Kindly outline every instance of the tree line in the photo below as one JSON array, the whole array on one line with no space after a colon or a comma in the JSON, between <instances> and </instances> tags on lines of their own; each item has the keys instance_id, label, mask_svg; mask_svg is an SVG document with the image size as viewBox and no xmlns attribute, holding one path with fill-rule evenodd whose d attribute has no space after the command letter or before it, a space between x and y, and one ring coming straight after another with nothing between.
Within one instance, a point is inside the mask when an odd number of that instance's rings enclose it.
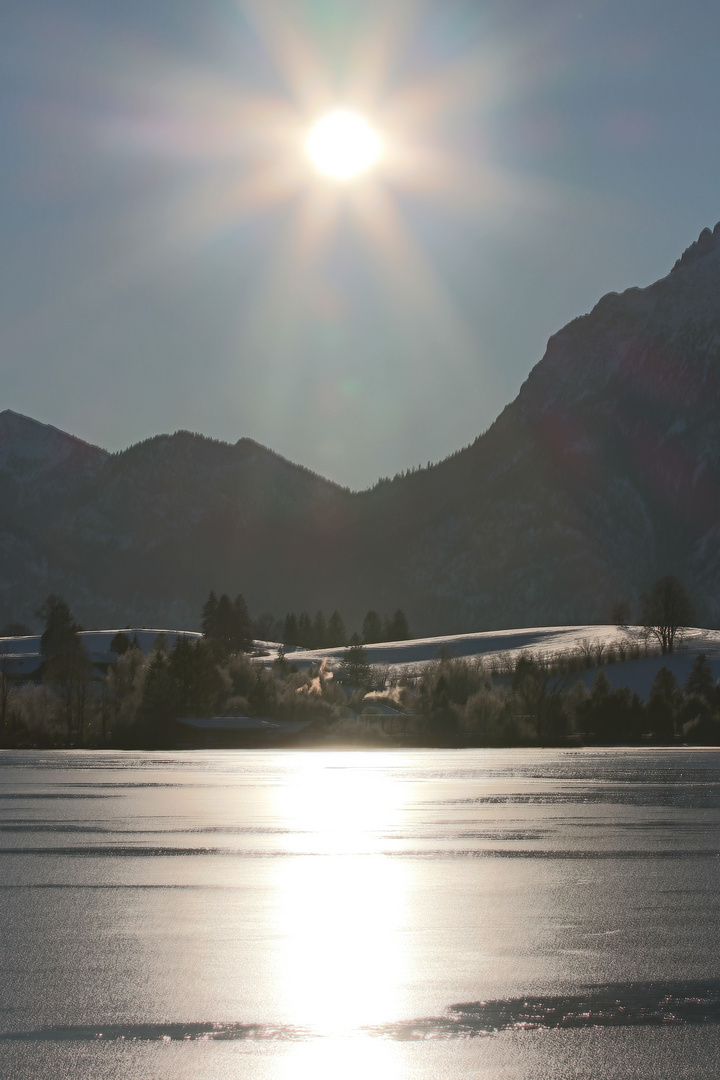
<instances>
[{"instance_id":1,"label":"tree line","mask_svg":"<svg viewBox=\"0 0 720 1080\"><path fill-rule=\"evenodd\" d=\"M210 716L227 709L250 715L276 715L301 719L311 706L315 714L330 716L334 707L344 707L345 696L326 674L320 681L316 672L299 673L295 665L285 660L283 649L272 670L251 661L256 626L240 593L234 599L211 592L201 610L202 639L193 640L179 635L171 648L164 634L159 633L149 654L145 655L136 636L119 630L109 644L116 658L102 676L94 669L80 635L82 629L63 598L51 594L36 614L44 623L40 644L43 660L40 686L13 681L7 656L0 652L0 741L13 745L81 746L86 745L169 745L174 740L173 721L180 716ZM336 611L325 628L321 611L311 625L312 637L303 637L307 648L346 644L342 618ZM362 627L368 643L388 632L410 632L402 611L383 622L375 612L369 612ZM306 632L310 621L306 613L294 621ZM27 632L27 627L13 623L11 630ZM362 639L355 633L349 641L362 645ZM285 621L292 629L294 616L290 614ZM360 670L350 664L348 671Z\"/></svg>"},{"instance_id":2,"label":"tree line","mask_svg":"<svg viewBox=\"0 0 720 1080\"><path fill-rule=\"evenodd\" d=\"M242 596L211 593L201 611L203 637L197 640L179 637L171 649L161 633L147 656L129 633L117 632L110 646L117 658L101 678L93 669L79 633L81 628L62 597L49 596L37 615L45 622L40 644L45 659L41 685L20 685L11 678L0 653L0 738L4 745L76 746L170 746L177 737L173 722L181 716L210 716L222 713L318 720L330 735L351 739L380 737L388 722L379 718L383 707L401 717L404 733L421 744L462 742L474 745L554 744L574 737L593 742L636 742L645 739L720 742L720 689L715 685L709 660L700 654L683 688L666 666L660 669L646 703L626 688L612 689L605 670L609 664L656 652L671 654L690 616L672 579L661 579L648 594L646 612L653 617L643 638L609 647L588 641L571 655L547 657L524 653L489 666L478 659L455 659L443 649L435 662L400 676L368 661L366 645L388 636L389 621L370 611L363 624L363 636L354 633L347 644L340 669L333 673L323 662L302 673L282 649L274 663L250 656L254 625ZM589 690L581 679L582 670L601 668ZM395 630L407 629L395 612ZM351 718L359 713L364 720L359 726Z\"/></svg>"},{"instance_id":3,"label":"tree line","mask_svg":"<svg viewBox=\"0 0 720 1080\"><path fill-rule=\"evenodd\" d=\"M422 714L447 738L463 736L480 745L562 745L571 737L581 742L605 744L684 741L720 745L720 692L707 655L698 654L683 687L668 666L661 667L655 677L646 703L626 686L612 688L605 667L598 671L589 690L577 674L594 663L587 653L553 658L524 654L494 669L477 662L450 659L437 664L423 674L411 692ZM604 664L609 665L617 658L612 650L605 650Z\"/></svg>"},{"instance_id":4,"label":"tree line","mask_svg":"<svg viewBox=\"0 0 720 1080\"><path fill-rule=\"evenodd\" d=\"M412 638L407 618L401 609L397 609L392 616L383 617L375 610L371 608L366 614L363 620L361 633L348 636L345 629L345 623L338 611L334 611L326 623L323 612L319 610L313 619L306 610L298 616L293 612L287 614L283 622L280 637L284 644L311 649L319 649L345 646L355 638L365 645L379 642L406 640Z\"/></svg>"},{"instance_id":5,"label":"tree line","mask_svg":"<svg viewBox=\"0 0 720 1080\"><path fill-rule=\"evenodd\" d=\"M171 649L161 637L146 656L133 640L101 679L90 679L87 666L48 667L42 684L17 687L9 697L4 745L127 747L150 748L176 745L178 734L175 722L179 717L227 714L315 720L324 734L350 742L380 741L400 728L413 745L566 745L568 740L604 744L684 741L720 745L720 694L708 657L699 654L683 687L666 666L659 669L646 703L626 687L612 688L606 670L621 657L602 645L557 658L525 654L493 664L445 655L417 670L393 676L387 669L368 663L365 647L360 643L347 647L340 670L332 673L322 662L303 672L281 653L272 664L262 665L242 651L219 660L209 640L179 638ZM582 671L595 665L601 650L602 665L589 689L581 679ZM648 643L635 645L631 657L651 653Z\"/></svg>"},{"instance_id":6,"label":"tree line","mask_svg":"<svg viewBox=\"0 0 720 1080\"><path fill-rule=\"evenodd\" d=\"M336 609L327 621L322 610L317 611L313 619L307 611L287 613L281 622L269 613L254 619L250 616L244 597L239 593L232 601L228 594L218 595L212 590L202 608L201 617L201 629L206 640L212 644L215 654L220 658L242 651L247 652L252 649L254 641L281 641L284 646L299 647L312 650L345 646L350 643L370 644L385 641L408 640L411 636L408 620L400 608L391 616L381 617L377 611L370 609L364 617L361 634L347 635L344 620ZM127 635L119 635L110 646L116 651L125 649L128 644Z\"/></svg>"}]
</instances>

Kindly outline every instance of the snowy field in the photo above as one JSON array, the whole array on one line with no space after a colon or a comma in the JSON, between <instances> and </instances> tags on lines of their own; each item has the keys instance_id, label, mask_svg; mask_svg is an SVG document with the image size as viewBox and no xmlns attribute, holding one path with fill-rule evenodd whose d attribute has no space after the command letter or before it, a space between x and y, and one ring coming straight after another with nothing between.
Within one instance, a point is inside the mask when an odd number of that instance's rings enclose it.
<instances>
[{"instance_id":1,"label":"snowy field","mask_svg":"<svg viewBox=\"0 0 720 1080\"><path fill-rule=\"evenodd\" d=\"M168 648L172 648L179 637L188 638L193 641L201 639L202 634L190 631L144 628L120 628L103 630L81 631L78 635L88 652L109 652L111 643L116 634L123 633L131 639L136 637L140 646L145 654L150 651L159 637L164 637ZM27 654L39 654L41 650L41 635L30 635L21 637L0 637L0 650L14 655Z\"/></svg>"},{"instance_id":2,"label":"snowy field","mask_svg":"<svg viewBox=\"0 0 720 1080\"><path fill-rule=\"evenodd\" d=\"M387 667L390 678L397 678L437 661L442 655L468 659L479 658L489 664L515 659L521 654L547 657L562 654L577 654L589 648L645 645L643 627L620 627L613 625L582 625L578 626L546 627L494 631L374 644L364 646L369 664ZM720 631L689 627L672 656L653 655L602 665L612 687L627 686L647 700L652 682L659 669L665 664L683 684L698 653L705 653L711 661L715 677L720 677ZM324 662L333 671L341 665L345 651L342 647L314 651L299 649L286 652L287 660L302 669ZM590 685L600 667L596 665L578 673L577 678ZM258 643L269 651L264 663L269 664L277 657L278 643ZM654 651L655 641L650 638L650 650Z\"/></svg>"},{"instance_id":3,"label":"snowy field","mask_svg":"<svg viewBox=\"0 0 720 1080\"><path fill-rule=\"evenodd\" d=\"M145 654L149 653L159 638L164 639L167 649L173 648L179 638L186 638L194 641L202 639L202 634L196 632L145 628L121 628L104 630L82 631L78 634L92 663L103 665L114 662L115 655L110 650L111 643L116 634L120 632L126 634L130 639L135 638ZM44 660L41 649L41 635L29 635L17 637L0 637L0 663L13 677L36 678Z\"/></svg>"},{"instance_id":4,"label":"snowy field","mask_svg":"<svg viewBox=\"0 0 720 1080\"><path fill-rule=\"evenodd\" d=\"M488 666L514 660L521 654L549 657L602 650L645 646L644 628L592 625L545 627L493 631L364 645L368 663L386 670L391 681L415 672L443 657L483 660ZM686 629L672 656L651 655L629 660L594 664L576 675L589 686L600 667L604 669L612 687L627 686L646 701L655 675L665 664L683 685L697 655L704 652L711 661L715 677L720 679L720 630ZM0 653L14 660L14 673L28 675L41 660L39 635L20 638L0 638ZM343 663L345 647L314 650L287 647L286 659L302 670L324 663L327 671L338 671ZM198 641L202 635L196 632L161 629L123 629L128 636L136 635L143 650L148 653L160 635L164 637L168 648L172 648L179 636ZM81 632L81 637L92 659L106 661L110 658L109 647L117 629ZM270 666L277 658L281 643L255 641L256 650L264 654L259 661ZM650 652L655 652L655 640L650 638Z\"/></svg>"}]
</instances>

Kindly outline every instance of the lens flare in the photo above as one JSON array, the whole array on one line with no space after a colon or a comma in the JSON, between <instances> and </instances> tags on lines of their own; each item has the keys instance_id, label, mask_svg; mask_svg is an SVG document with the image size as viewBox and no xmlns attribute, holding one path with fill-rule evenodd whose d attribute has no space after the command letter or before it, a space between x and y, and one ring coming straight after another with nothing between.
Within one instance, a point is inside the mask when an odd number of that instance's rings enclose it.
<instances>
[{"instance_id":1,"label":"lens flare","mask_svg":"<svg viewBox=\"0 0 720 1080\"><path fill-rule=\"evenodd\" d=\"M322 174L340 181L346 181L369 170L378 162L382 154L382 141L379 135L362 116L348 110L336 110L319 119L310 132L305 143L306 154L317 170Z\"/></svg>"}]
</instances>

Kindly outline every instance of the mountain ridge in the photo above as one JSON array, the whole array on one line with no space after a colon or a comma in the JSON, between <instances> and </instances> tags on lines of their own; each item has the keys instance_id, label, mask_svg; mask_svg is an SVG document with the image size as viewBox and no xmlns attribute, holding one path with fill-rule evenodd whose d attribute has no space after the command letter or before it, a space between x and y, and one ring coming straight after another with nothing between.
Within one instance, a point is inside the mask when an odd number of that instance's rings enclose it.
<instances>
[{"instance_id":1,"label":"mountain ridge","mask_svg":"<svg viewBox=\"0 0 720 1080\"><path fill-rule=\"evenodd\" d=\"M55 519L46 521L41 511L43 475L6 469L8 412L0 414L0 497L8 492L0 537L0 617L22 617L50 586L66 595L84 621L148 619L193 627L208 589L243 592L254 610L340 609L351 623L369 607L406 609L417 632L453 632L513 626L605 622L613 599L625 598L637 606L640 593L659 573L676 572L686 581L706 622L720 621L720 509L720 223L688 247L666 276L643 288L607 294L551 337L544 355L528 374L516 397L472 444L432 465L354 493L246 438L230 444L188 432L155 436L112 455L63 433L66 456L53 467Z\"/></svg>"}]
</instances>

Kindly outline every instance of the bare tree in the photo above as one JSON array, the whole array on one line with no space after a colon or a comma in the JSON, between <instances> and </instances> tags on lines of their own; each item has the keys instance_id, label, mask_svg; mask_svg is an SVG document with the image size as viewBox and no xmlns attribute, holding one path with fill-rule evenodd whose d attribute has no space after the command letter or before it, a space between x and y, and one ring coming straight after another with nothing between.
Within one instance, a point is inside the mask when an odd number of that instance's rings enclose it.
<instances>
[{"instance_id":1,"label":"bare tree","mask_svg":"<svg viewBox=\"0 0 720 1080\"><path fill-rule=\"evenodd\" d=\"M632 609L628 601L623 599L619 599L612 604L610 611L610 622L621 628L629 625L632 617Z\"/></svg>"},{"instance_id":2,"label":"bare tree","mask_svg":"<svg viewBox=\"0 0 720 1080\"><path fill-rule=\"evenodd\" d=\"M558 734L563 726L564 720L562 699L572 677L569 672L555 669L549 658L525 653L518 657L512 677L511 686L521 705L523 712L534 725L538 740L542 742Z\"/></svg>"},{"instance_id":3,"label":"bare tree","mask_svg":"<svg viewBox=\"0 0 720 1080\"><path fill-rule=\"evenodd\" d=\"M682 635L683 630L693 624L696 616L693 606L678 578L672 575L667 575L654 583L649 593L642 597L641 606L641 621L647 633L652 635L660 642L662 654L673 653L675 643Z\"/></svg>"}]
</instances>

